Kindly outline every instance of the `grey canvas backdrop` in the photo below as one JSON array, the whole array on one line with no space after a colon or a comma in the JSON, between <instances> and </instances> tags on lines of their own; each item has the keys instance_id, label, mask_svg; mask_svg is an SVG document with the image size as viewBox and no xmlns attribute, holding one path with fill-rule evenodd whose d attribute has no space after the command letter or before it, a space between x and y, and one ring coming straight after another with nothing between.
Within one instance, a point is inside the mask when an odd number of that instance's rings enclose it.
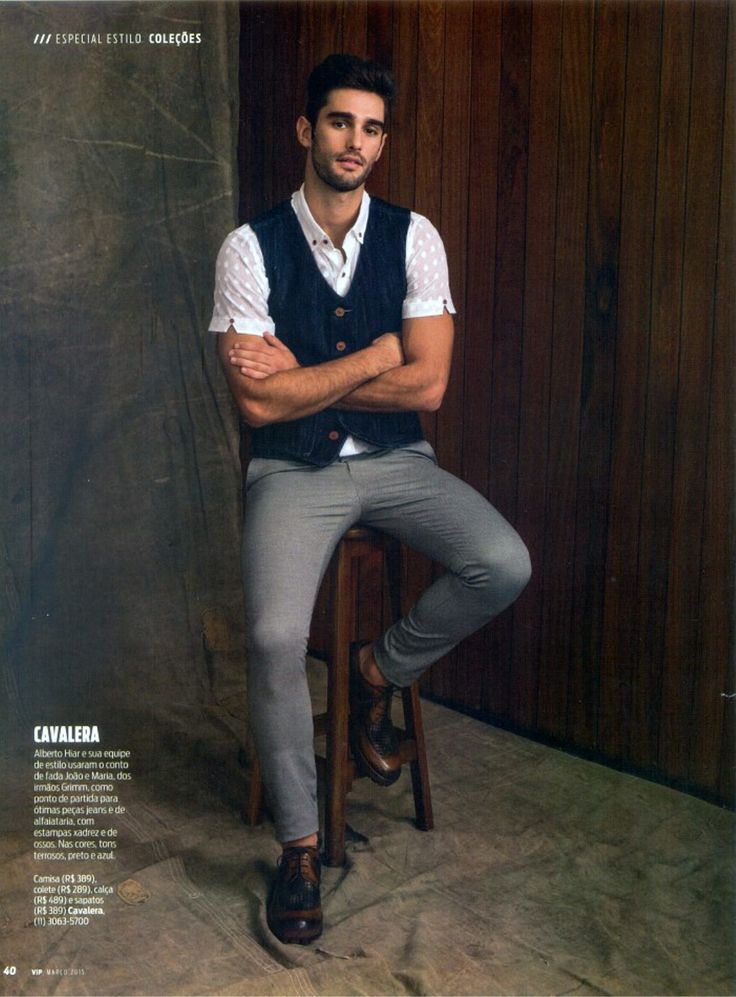
<instances>
[{"instance_id":1,"label":"grey canvas backdrop","mask_svg":"<svg viewBox=\"0 0 736 997\"><path fill-rule=\"evenodd\" d=\"M235 3L1 5L0 112L0 208L3 238L0 244L0 391L3 431L0 514L2 659L10 716L27 740L29 723L103 721L127 739L129 722L114 727L126 709L144 726L168 723L173 707L212 702L216 683L242 682L242 667L217 675L204 633L207 618L239 620L240 608L237 438L233 413L208 332L215 255L225 233L235 225L238 15ZM33 44L35 34L141 32L143 44ZM149 33L200 32L201 44L148 44Z\"/></svg>"}]
</instances>

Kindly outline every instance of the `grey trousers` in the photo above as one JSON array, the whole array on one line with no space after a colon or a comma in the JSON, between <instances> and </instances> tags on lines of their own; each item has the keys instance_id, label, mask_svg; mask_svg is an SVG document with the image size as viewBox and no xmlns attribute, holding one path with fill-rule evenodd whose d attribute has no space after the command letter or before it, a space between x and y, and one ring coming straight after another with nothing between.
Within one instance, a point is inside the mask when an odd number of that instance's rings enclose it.
<instances>
[{"instance_id":1,"label":"grey trousers","mask_svg":"<svg viewBox=\"0 0 736 997\"><path fill-rule=\"evenodd\" d=\"M340 460L323 468L282 460L253 458L247 473L242 563L245 595L251 726L279 841L291 841L318 831L312 716L305 669L305 657L311 618L320 582L339 539L356 521L383 531L447 567L447 572L433 582L406 616L387 630L375 645L375 657L383 674L397 686L407 686L435 661L513 602L530 578L529 554L518 535L494 508L471 487L438 467L431 445L422 441L406 447Z\"/></svg>"}]
</instances>

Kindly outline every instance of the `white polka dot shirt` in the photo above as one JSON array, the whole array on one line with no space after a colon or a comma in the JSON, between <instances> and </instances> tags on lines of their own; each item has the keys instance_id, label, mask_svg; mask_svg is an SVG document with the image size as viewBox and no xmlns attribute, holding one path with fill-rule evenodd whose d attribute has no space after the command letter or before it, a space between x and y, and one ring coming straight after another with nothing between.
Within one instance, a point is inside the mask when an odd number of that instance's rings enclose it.
<instances>
[{"instance_id":1,"label":"white polka dot shirt","mask_svg":"<svg viewBox=\"0 0 736 997\"><path fill-rule=\"evenodd\" d=\"M246 224L226 236L217 258L213 313L209 328L210 333L226 332L231 325L237 332L261 335L265 332L278 333L268 312L269 286L260 245L252 229ZM450 292L446 256L440 236L432 224L423 216L412 212L406 241L406 265L407 293L402 308L402 318L438 315L445 309L454 315L455 311ZM341 252L311 216L302 188L292 195L291 202L319 269L333 290L342 296L349 290L357 264L370 209L370 196L364 192L360 211L355 223L346 235Z\"/></svg>"}]
</instances>

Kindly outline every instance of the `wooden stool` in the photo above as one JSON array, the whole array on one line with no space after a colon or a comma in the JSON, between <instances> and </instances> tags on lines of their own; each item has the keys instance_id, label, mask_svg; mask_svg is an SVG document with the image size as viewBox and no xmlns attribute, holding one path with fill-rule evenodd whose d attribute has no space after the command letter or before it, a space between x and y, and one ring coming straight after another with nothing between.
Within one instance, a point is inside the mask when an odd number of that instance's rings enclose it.
<instances>
[{"instance_id":1,"label":"wooden stool","mask_svg":"<svg viewBox=\"0 0 736 997\"><path fill-rule=\"evenodd\" d=\"M327 712L314 717L315 735L326 734L326 760L325 863L331 867L344 864L346 796L359 773L349 751L348 729L349 707L349 647L352 642L365 638L365 608L361 614L360 599L362 583L374 569L385 570L392 622L400 618L400 544L382 533L358 525L350 529L341 540L328 568L317 603L310 633L309 655L325 660L328 667L328 695ZM410 762L417 828L428 831L434 826L418 683L401 690L406 728L399 731L402 763ZM256 758L253 765L246 819L251 824L259 823L264 796L260 768ZM380 586L373 591L374 605L370 607L372 638L377 637L382 601L375 598Z\"/></svg>"}]
</instances>

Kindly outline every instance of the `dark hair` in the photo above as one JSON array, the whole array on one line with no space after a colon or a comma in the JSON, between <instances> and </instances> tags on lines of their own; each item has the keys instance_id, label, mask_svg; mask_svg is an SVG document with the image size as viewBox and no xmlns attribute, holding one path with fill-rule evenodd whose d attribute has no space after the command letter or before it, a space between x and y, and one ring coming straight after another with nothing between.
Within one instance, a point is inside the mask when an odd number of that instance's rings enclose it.
<instances>
[{"instance_id":1,"label":"dark hair","mask_svg":"<svg viewBox=\"0 0 736 997\"><path fill-rule=\"evenodd\" d=\"M332 90L340 88L361 90L374 93L383 98L387 113L396 91L395 81L392 72L374 61L360 59L352 54L331 54L312 70L307 83L307 104L305 114L314 129L321 108L327 103L328 95Z\"/></svg>"}]
</instances>

